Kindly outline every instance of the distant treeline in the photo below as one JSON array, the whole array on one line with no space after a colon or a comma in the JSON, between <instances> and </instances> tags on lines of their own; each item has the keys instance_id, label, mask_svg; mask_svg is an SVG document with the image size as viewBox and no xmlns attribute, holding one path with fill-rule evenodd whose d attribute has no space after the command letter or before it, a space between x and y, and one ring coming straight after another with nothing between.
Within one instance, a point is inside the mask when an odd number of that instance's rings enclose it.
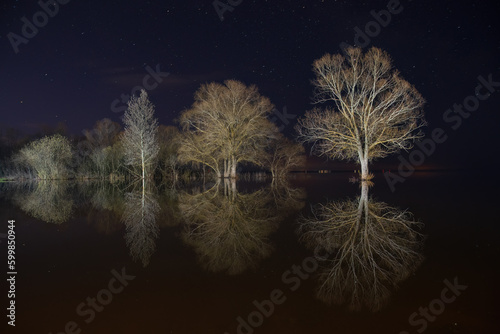
<instances>
[{"instance_id":1,"label":"distant treeline","mask_svg":"<svg viewBox=\"0 0 500 334\"><path fill-rule=\"evenodd\" d=\"M239 170L246 169L269 171L273 177L283 177L293 168L301 166L305 160L303 146L286 138L268 118L274 107L267 98L260 96L255 86L248 87L238 81L226 81L224 85L214 83L203 85L197 93L192 108L183 112L177 126L158 125L154 112L154 107L145 91L131 98L124 116L122 125L107 118L97 121L92 129L82 131L84 136L69 138L63 126L58 128L50 134L31 140L17 138L9 143L3 140L3 153L8 156L3 162L1 168L2 177L8 179L80 179L93 178L114 180L167 178L175 180L181 177L236 178Z\"/></svg>"}]
</instances>

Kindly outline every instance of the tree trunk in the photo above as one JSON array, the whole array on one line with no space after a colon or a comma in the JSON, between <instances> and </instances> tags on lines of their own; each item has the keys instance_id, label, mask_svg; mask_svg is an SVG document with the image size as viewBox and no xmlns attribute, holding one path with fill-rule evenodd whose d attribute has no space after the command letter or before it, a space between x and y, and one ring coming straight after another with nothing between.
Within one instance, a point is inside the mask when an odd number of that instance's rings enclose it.
<instances>
[{"instance_id":1,"label":"tree trunk","mask_svg":"<svg viewBox=\"0 0 500 334\"><path fill-rule=\"evenodd\" d=\"M224 178L228 178L229 176L229 169L230 171L229 161L228 159L224 159Z\"/></svg>"},{"instance_id":2,"label":"tree trunk","mask_svg":"<svg viewBox=\"0 0 500 334\"><path fill-rule=\"evenodd\" d=\"M358 209L359 221L361 222L363 218L365 222L367 225L369 216L368 205L368 183L366 182L361 182L361 194L359 202Z\"/></svg>"},{"instance_id":3,"label":"tree trunk","mask_svg":"<svg viewBox=\"0 0 500 334\"><path fill-rule=\"evenodd\" d=\"M230 177L233 179L237 178L236 177L236 167L237 163L235 158L236 157L232 156L231 165L231 173Z\"/></svg>"},{"instance_id":4,"label":"tree trunk","mask_svg":"<svg viewBox=\"0 0 500 334\"><path fill-rule=\"evenodd\" d=\"M361 171L361 180L367 180L367 179L369 172L368 164L368 160L366 157L362 157L361 159L360 157Z\"/></svg>"},{"instance_id":5,"label":"tree trunk","mask_svg":"<svg viewBox=\"0 0 500 334\"><path fill-rule=\"evenodd\" d=\"M144 154L144 150L142 150L141 153L141 157L142 173L142 180L143 188L144 190L145 182L145 167Z\"/></svg>"}]
</instances>

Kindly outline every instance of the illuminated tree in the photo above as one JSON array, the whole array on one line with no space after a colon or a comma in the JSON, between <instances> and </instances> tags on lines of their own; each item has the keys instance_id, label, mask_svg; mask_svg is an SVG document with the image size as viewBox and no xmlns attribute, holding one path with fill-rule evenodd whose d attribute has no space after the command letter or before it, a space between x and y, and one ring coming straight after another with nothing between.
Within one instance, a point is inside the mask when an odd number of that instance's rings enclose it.
<instances>
[{"instance_id":1,"label":"illuminated tree","mask_svg":"<svg viewBox=\"0 0 500 334\"><path fill-rule=\"evenodd\" d=\"M56 135L44 137L38 140L32 142L25 146L19 153L18 160L22 163L26 164L30 168L35 171L36 177L40 179L53 179L68 178L68 164L72 156L71 147L67 138L57 134Z\"/></svg>"},{"instance_id":2,"label":"illuminated tree","mask_svg":"<svg viewBox=\"0 0 500 334\"><path fill-rule=\"evenodd\" d=\"M196 162L201 163L213 169L219 177L226 177L235 178L237 164L241 162L249 162L261 165L261 153L264 149L270 136L276 132L276 126L266 118L273 111L273 106L269 100L259 94L256 86L246 86L239 81L229 80L223 84L213 83L202 85L195 95L195 101L191 109L186 111L181 115L180 120L183 131L179 153L180 160L184 162Z\"/></svg>"},{"instance_id":3,"label":"illuminated tree","mask_svg":"<svg viewBox=\"0 0 500 334\"><path fill-rule=\"evenodd\" d=\"M89 144L92 149L102 149L109 146L113 145L116 141L117 137L121 130L120 124L114 122L107 118L97 121L92 129L83 131L85 137Z\"/></svg>"},{"instance_id":4,"label":"illuminated tree","mask_svg":"<svg viewBox=\"0 0 500 334\"><path fill-rule=\"evenodd\" d=\"M264 157L265 166L272 172L273 179L282 178L284 177L294 168L302 167L305 163L305 152L304 148L301 144L293 142L280 133L278 133L275 138L271 139L266 149L266 153Z\"/></svg>"},{"instance_id":5,"label":"illuminated tree","mask_svg":"<svg viewBox=\"0 0 500 334\"><path fill-rule=\"evenodd\" d=\"M321 156L357 161L361 165L362 179L368 179L368 164L371 160L384 157L402 149L407 150L412 147L414 140L423 137L420 128L425 125L422 108L424 100L417 90L400 76L399 72L393 68L390 57L386 52L374 47L363 55L360 48L350 48L346 50L346 56L327 54L314 62L313 69L316 77L313 83L315 87L314 96L314 103L332 102L333 108L315 109L306 113L305 117L301 119L296 127L301 141L313 143L313 152Z\"/></svg>"},{"instance_id":6,"label":"illuminated tree","mask_svg":"<svg viewBox=\"0 0 500 334\"><path fill-rule=\"evenodd\" d=\"M121 125L106 118L96 122L94 126L91 130L84 130L83 132L85 139L83 142L79 143L78 148L81 151L83 158L79 160L84 163L86 162L85 155L88 155L91 161L92 169L95 169L100 177L105 176L115 172L119 165L122 157L121 150L117 144L121 129Z\"/></svg>"},{"instance_id":7,"label":"illuminated tree","mask_svg":"<svg viewBox=\"0 0 500 334\"><path fill-rule=\"evenodd\" d=\"M145 90L141 90L140 97L133 96L128 103L128 107L125 113L123 120L125 125L125 129L122 141L123 145L126 164L141 171L135 174L143 180L143 188L145 180L148 175L154 168L159 150L159 146L157 138L158 125L157 120L154 116L154 107L150 101Z\"/></svg>"},{"instance_id":8,"label":"illuminated tree","mask_svg":"<svg viewBox=\"0 0 500 334\"><path fill-rule=\"evenodd\" d=\"M160 125L158 133L158 139L160 147L159 154L158 158L161 164L162 172L166 175L171 174L174 181L177 177L178 159L178 152L180 141L180 134L179 130L175 127L171 126L166 126Z\"/></svg>"}]
</instances>

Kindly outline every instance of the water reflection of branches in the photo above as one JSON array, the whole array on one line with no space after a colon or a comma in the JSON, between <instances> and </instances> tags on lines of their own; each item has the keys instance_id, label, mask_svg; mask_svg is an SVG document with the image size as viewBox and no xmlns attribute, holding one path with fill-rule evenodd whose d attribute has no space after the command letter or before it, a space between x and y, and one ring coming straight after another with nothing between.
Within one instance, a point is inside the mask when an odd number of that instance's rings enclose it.
<instances>
[{"instance_id":1,"label":"water reflection of branches","mask_svg":"<svg viewBox=\"0 0 500 334\"><path fill-rule=\"evenodd\" d=\"M424 258L420 253L423 237L416 229L422 227L421 223L414 221L411 213L368 198L368 186L364 185L360 197L356 200L349 200L341 202L331 202L314 208L314 217L302 220L299 230L303 241L311 247L316 247L329 254L333 254L333 258L326 261L325 267L319 274L320 285L317 294L318 298L328 303L339 304L347 304L350 310L361 310L364 306L373 311L378 311L386 305L392 292L404 280L415 271Z\"/></svg>"},{"instance_id":2,"label":"water reflection of branches","mask_svg":"<svg viewBox=\"0 0 500 334\"><path fill-rule=\"evenodd\" d=\"M149 263L150 259L156 248L156 240L159 235L159 228L156 222L156 217L160 209L157 201L152 194L143 189L140 191L134 191L126 194L125 199L125 206L122 219L126 227L126 232L125 239L131 255L134 260L140 260L146 267Z\"/></svg>"},{"instance_id":3,"label":"water reflection of branches","mask_svg":"<svg viewBox=\"0 0 500 334\"><path fill-rule=\"evenodd\" d=\"M295 188L291 186L289 182L285 179L273 179L273 182L270 188L270 192L274 201L274 204L280 215L284 215L292 213L302 209L305 205L304 199L306 198L306 193L304 189L300 188Z\"/></svg>"},{"instance_id":4,"label":"water reflection of branches","mask_svg":"<svg viewBox=\"0 0 500 334\"><path fill-rule=\"evenodd\" d=\"M87 224L94 226L99 233L110 235L119 231L122 227L120 220L123 215L125 202L124 198L124 194L117 184L113 184L106 182L99 181L95 182L82 182L78 184L79 195L85 199L85 203L89 202L90 206L87 210Z\"/></svg>"},{"instance_id":5,"label":"water reflection of branches","mask_svg":"<svg viewBox=\"0 0 500 334\"><path fill-rule=\"evenodd\" d=\"M195 249L200 261L206 269L215 272L225 271L229 274L238 274L248 269L255 268L261 260L269 256L274 251L268 236L277 229L280 218L277 208L274 204L274 195L267 189L263 189L247 194L239 193L236 189L234 182L227 181L225 185L217 184L208 190L194 194L183 193L179 197L179 209L186 225L182 235L183 240Z\"/></svg>"},{"instance_id":6,"label":"water reflection of branches","mask_svg":"<svg viewBox=\"0 0 500 334\"><path fill-rule=\"evenodd\" d=\"M68 183L64 181L39 181L22 184L14 196L13 200L24 211L29 215L45 222L59 224L66 222L69 218L71 214L73 206L73 201L68 193Z\"/></svg>"}]
</instances>

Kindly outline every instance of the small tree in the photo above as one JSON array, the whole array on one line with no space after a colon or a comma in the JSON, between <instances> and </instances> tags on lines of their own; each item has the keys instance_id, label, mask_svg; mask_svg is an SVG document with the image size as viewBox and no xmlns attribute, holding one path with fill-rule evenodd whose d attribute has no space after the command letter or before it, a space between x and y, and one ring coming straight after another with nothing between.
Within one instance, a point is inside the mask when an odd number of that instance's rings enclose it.
<instances>
[{"instance_id":1,"label":"small tree","mask_svg":"<svg viewBox=\"0 0 500 334\"><path fill-rule=\"evenodd\" d=\"M150 101L145 90L141 90L140 97L132 96L128 104L128 108L125 113L123 120L125 127L123 138L123 144L125 160L126 164L138 169L141 171L136 175L144 181L148 175L154 168L159 150L159 146L157 138L158 124L156 118L154 118L154 107Z\"/></svg>"},{"instance_id":2,"label":"small tree","mask_svg":"<svg viewBox=\"0 0 500 334\"><path fill-rule=\"evenodd\" d=\"M321 156L350 160L354 160L361 164L362 179L368 179L368 161L389 155L402 149L407 150L413 146L413 141L423 136L419 128L425 125L422 108L424 100L417 90L400 76L399 72L393 68L390 57L386 52L373 47L364 55L359 47L346 49L346 56L328 54L314 62L313 69L316 77L312 84L315 86L314 103L333 102L333 109L317 109L307 112L304 118L300 119L296 128L301 141L313 143L313 152Z\"/></svg>"},{"instance_id":3,"label":"small tree","mask_svg":"<svg viewBox=\"0 0 500 334\"><path fill-rule=\"evenodd\" d=\"M25 163L27 167L35 171L36 177L40 179L58 179L68 177L68 164L72 156L71 147L67 138L57 134L51 136L47 136L27 144L19 153L19 160Z\"/></svg>"},{"instance_id":4,"label":"small tree","mask_svg":"<svg viewBox=\"0 0 500 334\"><path fill-rule=\"evenodd\" d=\"M276 139L270 140L265 157L265 165L271 172L274 179L279 179L284 177L289 173L292 168L301 167L304 165L305 161L304 148L300 143L296 143L287 138L279 132Z\"/></svg>"},{"instance_id":5,"label":"small tree","mask_svg":"<svg viewBox=\"0 0 500 334\"><path fill-rule=\"evenodd\" d=\"M88 142L90 147L92 150L101 149L111 146L115 143L118 136L121 130L120 124L114 122L107 118L97 121L92 129L83 131L85 138Z\"/></svg>"},{"instance_id":6,"label":"small tree","mask_svg":"<svg viewBox=\"0 0 500 334\"><path fill-rule=\"evenodd\" d=\"M158 134L160 147L159 154L159 161L160 159L163 174L166 175L171 174L174 181L177 177L178 159L178 154L180 138L180 132L176 127L172 126L166 126L160 125Z\"/></svg>"},{"instance_id":7,"label":"small tree","mask_svg":"<svg viewBox=\"0 0 500 334\"><path fill-rule=\"evenodd\" d=\"M101 177L107 176L116 171L116 152L117 154L116 145L120 136L121 126L117 123L106 118L96 122L94 126L91 130L84 130L85 142L84 144L87 150L94 169L96 170L98 175Z\"/></svg>"}]
</instances>

